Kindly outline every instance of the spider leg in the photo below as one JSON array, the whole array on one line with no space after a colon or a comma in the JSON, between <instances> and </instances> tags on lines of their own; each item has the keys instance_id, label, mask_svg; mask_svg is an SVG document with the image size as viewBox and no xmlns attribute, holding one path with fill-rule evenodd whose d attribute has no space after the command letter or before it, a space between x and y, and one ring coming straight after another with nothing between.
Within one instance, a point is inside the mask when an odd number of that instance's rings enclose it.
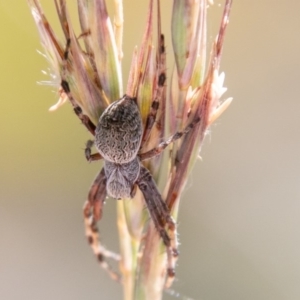
<instances>
[{"instance_id":1,"label":"spider leg","mask_svg":"<svg viewBox=\"0 0 300 300\"><path fill-rule=\"evenodd\" d=\"M177 244L176 225L170 214L169 210L166 204L163 200L150 173L146 168L141 165L139 178L136 182L143 194L148 210L156 228L161 237L163 242L166 247L167 255L167 272L166 287L169 287L173 281L175 277L175 266L178 255ZM166 231L165 226L168 225L169 233Z\"/></svg>"},{"instance_id":2,"label":"spider leg","mask_svg":"<svg viewBox=\"0 0 300 300\"><path fill-rule=\"evenodd\" d=\"M164 42L164 36L165 35L161 34L160 39L159 51L158 72L159 72L157 86L156 96L151 105L150 111L147 117L141 145L142 144L143 145L145 141L147 141L150 135L151 131L152 128L156 119L157 112L162 98L163 96L164 86L166 79L165 69L166 69L165 47Z\"/></svg>"},{"instance_id":3,"label":"spider leg","mask_svg":"<svg viewBox=\"0 0 300 300\"><path fill-rule=\"evenodd\" d=\"M93 135L95 135L95 130L96 126L94 124L89 118L87 115L83 114L83 112L80 106L78 105L71 92L69 84L67 80L67 67L69 51L70 51L71 40L72 39L68 38L62 62L61 82L61 86L67 96L73 107L75 113L82 122L86 127L92 134Z\"/></svg>"},{"instance_id":4,"label":"spider leg","mask_svg":"<svg viewBox=\"0 0 300 300\"><path fill-rule=\"evenodd\" d=\"M189 124L183 131L179 132L177 132L166 140L166 141L161 142L158 146L144 153L138 154L139 157L141 161L144 160L149 159L159 154L170 144L181 138L184 134L186 134L195 127L195 126L200 120L200 118L197 118Z\"/></svg>"},{"instance_id":5,"label":"spider leg","mask_svg":"<svg viewBox=\"0 0 300 300\"><path fill-rule=\"evenodd\" d=\"M104 169L102 169L97 176L93 183L91 187L88 195L88 199L85 203L83 208L85 229L85 233L89 243L101 267L106 270L111 278L117 281L120 281L120 275L113 271L111 267L105 260L105 258L111 258L118 261L121 259L119 255L108 250L103 247L100 242L99 232L97 226L97 221L101 219L102 213L102 209L103 205L106 195L106 179Z\"/></svg>"},{"instance_id":6,"label":"spider leg","mask_svg":"<svg viewBox=\"0 0 300 300\"><path fill-rule=\"evenodd\" d=\"M99 160L103 158L98 152L93 154L91 153L91 149L94 144L94 141L92 140L88 140L86 144L85 152L85 156L88 162L89 160L89 162Z\"/></svg>"}]
</instances>

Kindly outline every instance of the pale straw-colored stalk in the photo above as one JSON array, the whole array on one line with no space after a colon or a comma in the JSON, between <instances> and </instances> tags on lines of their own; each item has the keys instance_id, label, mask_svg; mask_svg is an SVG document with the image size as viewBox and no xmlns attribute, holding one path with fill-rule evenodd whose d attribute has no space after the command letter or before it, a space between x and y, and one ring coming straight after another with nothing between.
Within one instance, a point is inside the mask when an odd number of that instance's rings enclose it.
<instances>
[{"instance_id":1,"label":"pale straw-colored stalk","mask_svg":"<svg viewBox=\"0 0 300 300\"><path fill-rule=\"evenodd\" d=\"M173 51L175 65L168 84L159 89L158 78L160 74L166 72L166 54L162 50L163 42L161 28L160 0L157 0L155 12L154 1L150 0L143 39L139 47L134 50L126 91L129 96L136 97L144 124L150 111L153 99L159 98L160 105L156 120L149 137L143 144L143 152L155 147L166 135L183 129L194 121L200 119L191 131L165 150L163 154L144 163L162 189L161 193L176 220L178 215L179 202L182 191L199 152L209 125L219 117L231 102L231 98L221 101L221 97L226 90L223 86L224 73L219 74L222 47L232 1L226 0L219 32L211 48L209 60L207 46L207 8L209 4L207 0L173 0L171 31L163 33L172 37ZM50 66L51 83L60 91L60 99L50 110L55 110L68 100L60 85L61 74L64 72L75 100L95 125L103 111L108 105L123 95L122 66L123 53L122 46L123 24L124 24L122 0L114 0L114 18L112 23L107 12L105 0L78 0L78 10L81 32L74 32L65 0L54 0L63 32L65 38L58 38L43 12L38 0L27 0L38 29L45 56ZM124 299L154 300L161 299L164 288L171 286L173 278L166 278L166 258L165 249L153 224L149 219L141 192L138 190L133 200L129 201L125 200L117 202L117 212L121 261L119 265L124 291ZM71 41L67 64L64 61L65 43L68 37ZM173 236L173 243L177 244L177 236Z\"/></svg>"}]
</instances>

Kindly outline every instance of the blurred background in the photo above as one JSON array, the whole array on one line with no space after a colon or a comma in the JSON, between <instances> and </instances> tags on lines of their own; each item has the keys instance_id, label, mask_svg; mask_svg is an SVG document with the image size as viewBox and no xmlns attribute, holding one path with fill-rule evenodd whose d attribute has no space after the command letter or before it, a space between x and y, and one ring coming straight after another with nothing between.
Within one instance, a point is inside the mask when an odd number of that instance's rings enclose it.
<instances>
[{"instance_id":1,"label":"blurred background","mask_svg":"<svg viewBox=\"0 0 300 300\"><path fill-rule=\"evenodd\" d=\"M300 300L300 183L299 179L300 159L300 84L299 79L300 55L300 1L234 1L225 41L221 71L226 71L225 84L229 89L225 96L234 98L232 105L213 126L201 153L202 159L197 162L183 195L178 223L181 242L176 281L171 292L166 292L163 299L240 300ZM83 231L82 206L91 183L99 168L98 164L87 164L83 155L84 143L90 136L74 115L70 106L66 105L52 114L47 109L57 101L57 95L53 88L37 85L36 81L47 80L40 70L47 70L47 62L35 50L42 50L36 29L26 1L14 0L10 1L0 0L0 33L1 37L0 64L0 96L1 102L0 137L0 299L60 300L65 299L121 299L121 287L110 279L98 266L86 242ZM125 1L124 75L126 79L133 47L141 41L148 1ZM111 249L118 249L115 202L108 200L100 227L104 243ZM209 41L212 42L219 26L223 1L216 1L215 5L209 8ZM167 51L170 57L172 50L169 33L171 2L162 0L163 30L167 37ZM59 29L53 2L44 0L42 4L55 29ZM71 9L74 21L77 15L75 1L67 1Z\"/></svg>"}]
</instances>

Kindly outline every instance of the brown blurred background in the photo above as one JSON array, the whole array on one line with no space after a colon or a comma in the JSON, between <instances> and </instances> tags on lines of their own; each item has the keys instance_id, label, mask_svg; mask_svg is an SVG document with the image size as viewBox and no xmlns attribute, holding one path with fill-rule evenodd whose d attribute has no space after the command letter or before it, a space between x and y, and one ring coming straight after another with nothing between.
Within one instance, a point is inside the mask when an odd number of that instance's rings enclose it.
<instances>
[{"instance_id":1,"label":"brown blurred background","mask_svg":"<svg viewBox=\"0 0 300 300\"><path fill-rule=\"evenodd\" d=\"M165 292L164 299L239 300L300 300L300 183L299 179L300 125L299 73L300 65L300 1L254 1L242 0L233 2L231 18L226 37L221 68L226 73L225 84L229 89L225 96L234 96L233 104L212 127L201 154L203 158L195 167L183 196L179 218L180 254L173 296ZM47 68L47 63L35 50L41 50L37 32L26 1L14 0L10 1L0 0L0 33L1 39L0 62L0 85L1 113L0 124L0 298L8 300L23 299L37 300L88 299L121 299L121 288L99 269L84 237L81 209L89 187L99 168L97 164L87 164L83 155L83 146L89 135L73 114L69 104L52 114L47 110L58 99L53 89L36 85L37 81L47 79L40 71ZM124 76L127 72L133 46L139 45L144 27L147 0L132 2L128 0L124 4L125 13ZM110 249L118 249L114 200L106 204L101 230L104 242ZM218 1L210 10L209 35L211 42L218 28L223 1ZM168 36L171 1L162 0L164 21L163 30ZM43 0L43 7L58 29L52 1ZM170 56L172 48L168 37L167 50ZM72 2L72 14L76 17L76 5Z\"/></svg>"}]
</instances>

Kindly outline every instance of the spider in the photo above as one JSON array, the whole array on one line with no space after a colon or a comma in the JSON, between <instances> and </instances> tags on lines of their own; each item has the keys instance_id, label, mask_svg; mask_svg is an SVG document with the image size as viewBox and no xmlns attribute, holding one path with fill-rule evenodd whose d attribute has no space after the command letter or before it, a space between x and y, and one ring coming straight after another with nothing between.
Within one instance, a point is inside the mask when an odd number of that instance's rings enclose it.
<instances>
[{"instance_id":1,"label":"spider","mask_svg":"<svg viewBox=\"0 0 300 300\"><path fill-rule=\"evenodd\" d=\"M64 53L61 86L71 103L75 113L94 137L94 141L90 140L86 143L85 156L88 161L104 159L104 166L94 180L88 194L88 198L83 207L86 235L99 263L109 274L114 280L120 280L119 276L104 259L109 257L119 260L119 256L107 250L101 245L98 230L96 224L101 218L103 205L107 195L116 199L133 198L137 187L142 193L150 216L166 248L167 256L167 276L173 279L175 275L175 263L178 253L176 242L176 225L172 218L168 207L162 198L151 174L143 165L142 161L158 155L171 143L177 140L194 128L199 119L195 119L182 131L176 133L149 151L141 153L143 142L147 139L155 121L156 114L159 106L159 97L153 100L150 112L144 129L136 98L126 95L112 103L102 113L96 126L82 110L73 97L66 76L66 66L71 40L67 38L67 45ZM162 71L158 78L158 90L163 88L166 77ZM92 154L92 146L96 146L97 153ZM160 51L165 51L162 43ZM163 43L163 34L161 39Z\"/></svg>"}]
</instances>

